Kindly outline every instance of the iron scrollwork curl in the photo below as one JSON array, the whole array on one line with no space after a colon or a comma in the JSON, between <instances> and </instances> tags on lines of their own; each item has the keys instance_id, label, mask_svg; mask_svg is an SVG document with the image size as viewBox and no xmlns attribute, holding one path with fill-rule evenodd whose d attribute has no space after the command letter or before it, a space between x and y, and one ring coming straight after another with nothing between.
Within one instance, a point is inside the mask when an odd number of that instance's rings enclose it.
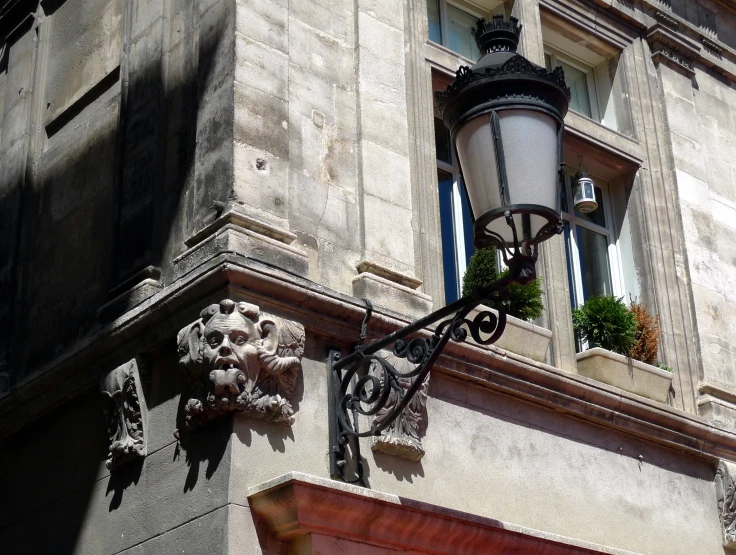
<instances>
[{"instance_id":1,"label":"iron scrollwork curl","mask_svg":"<svg viewBox=\"0 0 736 555\"><path fill-rule=\"evenodd\" d=\"M510 274L487 287L475 291L473 295L464 298L384 338L367 345L359 344L351 354L343 358L336 351L332 355L331 392L336 414L331 424L332 447L331 452L331 473L344 479L345 449L353 438L381 436L402 414L422 387L426 388L428 375L441 351L450 340L462 344L469 336L479 345L490 345L500 338L506 326L506 313L503 301L508 297L508 285L518 279ZM392 359L404 360L411 369L400 371L384 351L391 348ZM361 432L358 423L361 416L371 419L369 427ZM436 322L434 333L428 337L420 334L423 329ZM471 311L481 305L485 305L483 310L469 318ZM358 467L356 479L351 481L361 481L361 473ZM353 444L353 450L358 450L357 444Z\"/></svg>"}]
</instances>

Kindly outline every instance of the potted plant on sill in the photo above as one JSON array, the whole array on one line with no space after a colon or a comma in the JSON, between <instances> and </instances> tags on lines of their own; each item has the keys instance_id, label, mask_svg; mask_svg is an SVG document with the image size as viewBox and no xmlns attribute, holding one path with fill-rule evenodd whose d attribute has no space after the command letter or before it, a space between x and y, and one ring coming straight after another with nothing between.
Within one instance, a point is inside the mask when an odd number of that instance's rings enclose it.
<instances>
[{"instance_id":1,"label":"potted plant on sill","mask_svg":"<svg viewBox=\"0 0 736 555\"><path fill-rule=\"evenodd\" d=\"M632 301L629 309L620 298L609 296L592 297L580 308L573 310L573 326L579 339L588 343L592 348L577 354L578 373L619 388L661 402L666 402L672 379L672 373L655 366L660 337L659 319L648 314L645 306Z\"/></svg>"},{"instance_id":2,"label":"potted plant on sill","mask_svg":"<svg viewBox=\"0 0 736 555\"><path fill-rule=\"evenodd\" d=\"M509 297L506 302L507 320L505 332L495 344L495 346L540 362L546 361L552 335L551 331L536 325L529 321L540 317L544 309L541 298L541 283L538 279L526 286L514 284L509 287ZM476 250L469 263L463 282L462 295L469 295L475 287L484 286L503 276L505 272L498 273L496 251L494 247ZM471 320L478 312L491 309L480 305L468 316Z\"/></svg>"}]
</instances>

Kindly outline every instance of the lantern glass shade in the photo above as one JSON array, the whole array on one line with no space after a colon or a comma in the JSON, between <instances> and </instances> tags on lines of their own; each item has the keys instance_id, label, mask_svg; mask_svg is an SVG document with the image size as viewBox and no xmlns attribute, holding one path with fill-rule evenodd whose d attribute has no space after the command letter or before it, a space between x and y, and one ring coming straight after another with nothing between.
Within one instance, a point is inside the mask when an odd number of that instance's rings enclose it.
<instances>
[{"instance_id":1,"label":"lantern glass shade","mask_svg":"<svg viewBox=\"0 0 736 555\"><path fill-rule=\"evenodd\" d=\"M473 215L477 219L491 212L498 212L500 217L507 208L511 211L519 238L523 235L534 238L543 226L549 224L549 218L534 214L535 209L548 210L559 214L559 124L557 120L544 112L532 109L504 109L494 112L481 114L462 125L456 133L456 146ZM486 230L501 238L508 247L514 244L513 231L504 217L490 218ZM529 214L529 226L524 226L522 219L524 213ZM506 191L503 190L503 180L498 171L506 174ZM494 130L493 119L496 113L498 118L498 127Z\"/></svg>"},{"instance_id":2,"label":"lantern glass shade","mask_svg":"<svg viewBox=\"0 0 736 555\"><path fill-rule=\"evenodd\" d=\"M573 184L573 201L575 210L583 214L591 213L597 209L598 205L595 194L595 186L594 181L583 172L579 172L575 177Z\"/></svg>"}]
</instances>

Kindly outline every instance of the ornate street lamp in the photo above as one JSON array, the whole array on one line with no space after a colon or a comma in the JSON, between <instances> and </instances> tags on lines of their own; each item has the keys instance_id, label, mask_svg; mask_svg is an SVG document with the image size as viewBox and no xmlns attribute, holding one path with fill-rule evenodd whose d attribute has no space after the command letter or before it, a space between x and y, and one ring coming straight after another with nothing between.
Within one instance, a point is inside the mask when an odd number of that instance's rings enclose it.
<instances>
[{"instance_id":1,"label":"ornate street lamp","mask_svg":"<svg viewBox=\"0 0 736 555\"><path fill-rule=\"evenodd\" d=\"M550 72L515 53L521 28L516 19L494 16L492 21L479 20L473 33L483 56L472 68L461 67L446 92L436 92L436 102L458 155L467 195L474 219L474 242L476 249L493 245L501 252L510 271L505 277L375 342L363 346L371 311L370 302L355 351L343 359L337 351L330 353L330 474L344 479L345 449L351 438L376 436L391 425L419 390L437 358L449 340L461 342L470 334L476 342L486 345L495 342L505 330L506 316L503 303L511 283L527 284L536 278L535 266L540 243L561 232L560 202L563 179L562 148L564 128L563 119L567 112L570 96L561 67ZM378 352L391 345L395 356L417 365L413 371L401 373ZM479 304L491 305L498 313L483 311L470 320L465 317ZM360 431L358 427L358 414L373 418L369 430ZM435 322L435 333L428 338L416 334ZM355 480L362 478L359 463ZM358 441L352 441L354 459Z\"/></svg>"}]
</instances>

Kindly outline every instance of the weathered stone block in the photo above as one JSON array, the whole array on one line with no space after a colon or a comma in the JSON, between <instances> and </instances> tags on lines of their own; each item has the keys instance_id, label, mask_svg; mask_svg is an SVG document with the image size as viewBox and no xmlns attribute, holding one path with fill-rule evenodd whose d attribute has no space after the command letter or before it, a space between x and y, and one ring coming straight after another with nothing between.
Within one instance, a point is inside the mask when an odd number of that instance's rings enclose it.
<instances>
[{"instance_id":1,"label":"weathered stone block","mask_svg":"<svg viewBox=\"0 0 736 555\"><path fill-rule=\"evenodd\" d=\"M701 135L699 126L692 123L699 119L694 103L679 96L672 96L667 98L666 106L667 108L667 120L672 131L696 141L700 140Z\"/></svg>"},{"instance_id":2,"label":"weathered stone block","mask_svg":"<svg viewBox=\"0 0 736 555\"><path fill-rule=\"evenodd\" d=\"M703 150L700 143L676 133L671 133L673 153L677 167L696 178L703 180L707 179L705 168Z\"/></svg>"},{"instance_id":3,"label":"weathered stone block","mask_svg":"<svg viewBox=\"0 0 736 555\"><path fill-rule=\"evenodd\" d=\"M289 0L289 17L317 31L326 38L332 39L348 46L352 42L354 23L354 2L350 0ZM290 36L290 44L296 44L293 40ZM290 24L290 34L293 26Z\"/></svg>"},{"instance_id":4,"label":"weathered stone block","mask_svg":"<svg viewBox=\"0 0 736 555\"><path fill-rule=\"evenodd\" d=\"M325 80L297 65L289 62L289 107L291 112L296 113L311 119L314 111L319 112L322 116L323 125L332 125L337 123L336 116L336 101L337 91L331 80ZM353 98L355 97L352 91Z\"/></svg>"},{"instance_id":5,"label":"weathered stone block","mask_svg":"<svg viewBox=\"0 0 736 555\"><path fill-rule=\"evenodd\" d=\"M732 266L736 267L736 228L717 222L714 225L714 232L716 240L716 246L717 252L721 261Z\"/></svg>"},{"instance_id":6,"label":"weathered stone block","mask_svg":"<svg viewBox=\"0 0 736 555\"><path fill-rule=\"evenodd\" d=\"M50 17L51 28L48 49L50 55L47 66L45 98L49 106L46 112L46 122L52 121L121 63L122 51L122 10L123 2L119 0L98 1L86 0L69 0L61 5Z\"/></svg>"},{"instance_id":7,"label":"weathered stone block","mask_svg":"<svg viewBox=\"0 0 736 555\"><path fill-rule=\"evenodd\" d=\"M359 10L380 21L399 30L403 33L404 29L404 7L403 2L398 2L395 0L360 0L357 4Z\"/></svg>"},{"instance_id":8,"label":"weathered stone block","mask_svg":"<svg viewBox=\"0 0 736 555\"><path fill-rule=\"evenodd\" d=\"M408 128L406 104L391 104L387 103L368 91L361 91L360 126L363 138L371 141L404 156L408 156ZM387 134L386 129L391 129L392 133Z\"/></svg>"},{"instance_id":9,"label":"weathered stone block","mask_svg":"<svg viewBox=\"0 0 736 555\"><path fill-rule=\"evenodd\" d=\"M396 205L410 210L412 209L410 163L408 158L367 140L363 140L360 144L362 157L363 183L365 192L388 201Z\"/></svg>"},{"instance_id":10,"label":"weathered stone block","mask_svg":"<svg viewBox=\"0 0 736 555\"><path fill-rule=\"evenodd\" d=\"M240 83L248 85L272 96L284 100L288 100L289 68L287 55L270 47L237 33L236 40L235 80Z\"/></svg>"},{"instance_id":11,"label":"weathered stone block","mask_svg":"<svg viewBox=\"0 0 736 555\"><path fill-rule=\"evenodd\" d=\"M320 25L315 28L306 25L293 15L294 2L290 6L289 31L289 44L299 44L300 48L291 48L289 54L289 61L327 82L346 89L354 87L355 79L355 52L350 45L322 31ZM319 6L311 1L305 1L304 4L309 6L311 13L319 12Z\"/></svg>"},{"instance_id":12,"label":"weathered stone block","mask_svg":"<svg viewBox=\"0 0 736 555\"><path fill-rule=\"evenodd\" d=\"M714 230L714 223L710 212L701 210L684 202L681 205L683 228L688 246L688 248L694 248L706 249L712 251L716 251L716 246Z\"/></svg>"},{"instance_id":13,"label":"weathered stone block","mask_svg":"<svg viewBox=\"0 0 736 555\"><path fill-rule=\"evenodd\" d=\"M403 268L395 268L400 271L407 267L414 268L414 260L413 231L411 225L412 215L411 211L371 195L364 195L365 246L366 250L392 259Z\"/></svg>"},{"instance_id":14,"label":"weathered stone block","mask_svg":"<svg viewBox=\"0 0 736 555\"><path fill-rule=\"evenodd\" d=\"M237 0L236 9L236 31L245 37L259 42L266 46L287 54L289 53L288 30L288 11L286 5L280 5L271 0Z\"/></svg>"},{"instance_id":15,"label":"weathered stone block","mask_svg":"<svg viewBox=\"0 0 736 555\"><path fill-rule=\"evenodd\" d=\"M288 127L288 103L282 100L241 83L235 82L235 140L240 141L255 149L267 151L283 160L288 160L289 154Z\"/></svg>"},{"instance_id":16,"label":"weathered stone block","mask_svg":"<svg viewBox=\"0 0 736 555\"><path fill-rule=\"evenodd\" d=\"M135 41L140 37L150 34L151 28L160 26L158 20L163 19L165 2L158 0L139 0L132 2L132 15L130 35L131 40ZM152 58L149 60L153 63L156 58Z\"/></svg>"},{"instance_id":17,"label":"weathered stone block","mask_svg":"<svg viewBox=\"0 0 736 555\"><path fill-rule=\"evenodd\" d=\"M234 146L234 179L233 192L238 202L255 210L255 214L264 219L271 221L276 225L285 225L289 210L289 161L277 157L270 153L236 142Z\"/></svg>"},{"instance_id":18,"label":"weathered stone block","mask_svg":"<svg viewBox=\"0 0 736 555\"><path fill-rule=\"evenodd\" d=\"M676 172L677 185L680 199L701 208L705 210L710 210L710 194L708 186L706 182L696 178L684 171L677 169Z\"/></svg>"}]
</instances>

